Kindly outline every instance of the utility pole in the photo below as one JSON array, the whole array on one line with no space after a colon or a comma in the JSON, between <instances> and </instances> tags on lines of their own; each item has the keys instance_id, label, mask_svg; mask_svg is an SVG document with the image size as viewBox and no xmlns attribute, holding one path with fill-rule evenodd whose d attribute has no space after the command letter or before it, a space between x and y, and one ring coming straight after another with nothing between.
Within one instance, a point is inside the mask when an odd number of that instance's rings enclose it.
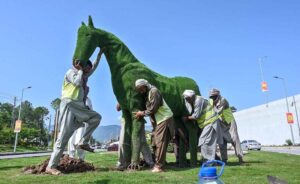
<instances>
[{"instance_id":1,"label":"utility pole","mask_svg":"<svg viewBox=\"0 0 300 184\"><path fill-rule=\"evenodd\" d=\"M50 145L51 144L49 144L51 140L51 129L50 131L51 127L51 115L49 115L49 121L48 134L48 150Z\"/></svg>"},{"instance_id":2,"label":"utility pole","mask_svg":"<svg viewBox=\"0 0 300 184\"><path fill-rule=\"evenodd\" d=\"M297 104L296 103L295 96L293 96L293 104L295 108L296 119L297 121L298 128L299 138L300 136L300 127L298 115Z\"/></svg>"},{"instance_id":3,"label":"utility pole","mask_svg":"<svg viewBox=\"0 0 300 184\"><path fill-rule=\"evenodd\" d=\"M285 95L287 109L287 113L290 113L287 94L287 89L285 81L285 79L277 76L274 76L275 79L279 79L283 81L283 84ZM293 145L295 145L293 131L292 125L289 123L291 133L292 141Z\"/></svg>"},{"instance_id":4,"label":"utility pole","mask_svg":"<svg viewBox=\"0 0 300 184\"><path fill-rule=\"evenodd\" d=\"M14 115L16 104L17 99L16 95L13 99L13 103L12 116L11 128L14 129L15 116Z\"/></svg>"},{"instance_id":5,"label":"utility pole","mask_svg":"<svg viewBox=\"0 0 300 184\"><path fill-rule=\"evenodd\" d=\"M22 89L22 92L20 105L19 109L18 120L21 120L21 110L22 106L23 94L25 89L29 89L32 87L30 86L27 87ZM14 148L14 152L16 152L16 148L17 144L18 140L17 142L18 138L18 132L16 132L15 141Z\"/></svg>"},{"instance_id":6,"label":"utility pole","mask_svg":"<svg viewBox=\"0 0 300 184\"><path fill-rule=\"evenodd\" d=\"M262 62L265 61L262 59L267 57L265 55L263 58L259 58L258 60L260 68L261 78L262 83L261 81L262 92L266 93L265 94L266 100L266 107L268 107L268 93L267 84L264 78L264 75L262 66ZM262 88L264 88L263 86L265 85L265 89Z\"/></svg>"}]
</instances>

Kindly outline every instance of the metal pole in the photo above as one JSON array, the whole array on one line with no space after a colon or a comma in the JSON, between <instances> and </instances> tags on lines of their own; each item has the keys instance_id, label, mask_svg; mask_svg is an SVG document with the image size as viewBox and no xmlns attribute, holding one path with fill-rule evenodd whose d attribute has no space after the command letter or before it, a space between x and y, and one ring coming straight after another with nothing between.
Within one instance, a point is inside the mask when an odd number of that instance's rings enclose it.
<instances>
[{"instance_id":1,"label":"metal pole","mask_svg":"<svg viewBox=\"0 0 300 184\"><path fill-rule=\"evenodd\" d=\"M25 88L23 88L22 91L21 99L20 104L19 112L18 116L18 120L20 120L21 111L22 105L23 95ZM16 152L16 149L18 137L18 132L16 132L16 134L14 146L14 151L12 152Z\"/></svg>"},{"instance_id":2,"label":"metal pole","mask_svg":"<svg viewBox=\"0 0 300 184\"><path fill-rule=\"evenodd\" d=\"M299 138L300 136L300 127L298 115L298 112L296 103L295 96L293 96L293 100L294 104L296 117L297 121L298 128Z\"/></svg>"},{"instance_id":3,"label":"metal pole","mask_svg":"<svg viewBox=\"0 0 300 184\"><path fill-rule=\"evenodd\" d=\"M14 114L16 105L17 97L14 97L14 100L12 112L12 118L11 127L13 130L14 126L15 117Z\"/></svg>"},{"instance_id":4,"label":"metal pole","mask_svg":"<svg viewBox=\"0 0 300 184\"><path fill-rule=\"evenodd\" d=\"M49 145L51 138L51 130L50 132L51 126L51 114L49 117L49 121L48 134L49 134L48 137L48 149L49 147L50 143Z\"/></svg>"},{"instance_id":5,"label":"metal pole","mask_svg":"<svg viewBox=\"0 0 300 184\"><path fill-rule=\"evenodd\" d=\"M287 93L287 89L286 85L285 80L286 79L282 78L283 83L285 92L286 99L287 111L290 112L289 107ZM293 145L295 145L294 137L293 133L293 129L291 123L290 125L289 123L291 132L292 140Z\"/></svg>"},{"instance_id":6,"label":"metal pole","mask_svg":"<svg viewBox=\"0 0 300 184\"><path fill-rule=\"evenodd\" d=\"M261 78L262 82L265 82L264 77L262 65L263 60L261 59L263 58L259 58L258 60L260 68ZM262 91L265 92L266 98L266 107L268 107L268 95L267 91ZM266 57L267 56L263 57L266 58Z\"/></svg>"},{"instance_id":7,"label":"metal pole","mask_svg":"<svg viewBox=\"0 0 300 184\"><path fill-rule=\"evenodd\" d=\"M20 118L22 105L23 95L25 89L29 89L32 87L30 86L26 88L24 88L23 87L22 92L20 105L18 117L18 120L22 119ZM18 132L16 132L16 134L14 146L14 152L16 152L16 149L18 137Z\"/></svg>"},{"instance_id":8,"label":"metal pole","mask_svg":"<svg viewBox=\"0 0 300 184\"><path fill-rule=\"evenodd\" d=\"M287 89L285 81L285 79L277 76L274 76L275 79L279 79L283 81L283 83L285 95L287 109L288 114L290 112L289 109L288 100L287 93ZM293 129L291 124L289 124L291 133L292 140L293 146L295 144L294 140Z\"/></svg>"}]
</instances>

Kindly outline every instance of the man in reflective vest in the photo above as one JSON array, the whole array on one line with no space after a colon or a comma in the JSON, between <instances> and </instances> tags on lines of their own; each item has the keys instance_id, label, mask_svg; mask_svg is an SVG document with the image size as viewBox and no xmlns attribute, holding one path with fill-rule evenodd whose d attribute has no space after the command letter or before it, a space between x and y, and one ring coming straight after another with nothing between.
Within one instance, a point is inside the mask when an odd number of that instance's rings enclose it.
<instances>
[{"instance_id":1,"label":"man in reflective vest","mask_svg":"<svg viewBox=\"0 0 300 184\"><path fill-rule=\"evenodd\" d=\"M138 119L146 116L150 116L153 127L154 128L153 132L153 136L154 140L152 140L155 146L155 150L156 162L152 172L163 172L162 168L165 164L166 158L167 147L170 140L174 137L175 131L174 127L173 114L171 110L163 98L160 92L156 87L151 85L147 80L143 79L138 79L135 83L136 90L140 93L145 95L146 107L146 111L139 111L134 113L134 117Z\"/></svg>"},{"instance_id":2,"label":"man in reflective vest","mask_svg":"<svg viewBox=\"0 0 300 184\"><path fill-rule=\"evenodd\" d=\"M228 102L225 98L220 95L220 91L217 89L213 88L212 90L211 88L209 95L211 100L212 98L214 106L214 107L220 116L222 120L221 126L223 139L224 139L224 144L219 144L221 155L221 157L222 161L227 162L228 158L227 153L227 143L232 143L233 146L235 150L235 153L238 158L240 163L243 163L243 153L242 151L236 124L233 114Z\"/></svg>"},{"instance_id":3,"label":"man in reflective vest","mask_svg":"<svg viewBox=\"0 0 300 184\"><path fill-rule=\"evenodd\" d=\"M68 142L74 131L80 127L82 127L84 122L86 123L86 127L85 132L83 136L76 147L87 151L93 152L94 150L90 147L88 143L92 134L99 124L100 124L101 116L100 114L90 109L85 105L84 100L84 86L83 75L86 74L86 75L90 73L90 68L87 67L83 68L80 61L76 61L73 65L74 67L68 70L64 78L62 89L62 93L60 107L60 115L59 119L60 123L60 131L57 139L47 167L46 169L46 173L54 175L60 175L61 173L57 168L59 161ZM97 59L101 60L100 59L102 52L100 51L98 55Z\"/></svg>"},{"instance_id":4,"label":"man in reflective vest","mask_svg":"<svg viewBox=\"0 0 300 184\"><path fill-rule=\"evenodd\" d=\"M212 100L208 100L203 98L204 97L196 96L194 91L192 90L185 90L183 94L184 97L186 102L186 107L189 111L189 109L194 107L194 113L187 117L188 120L192 120L197 122L200 129L201 128L202 129L201 136L200 134L198 146L201 146L201 154L204 162L207 161L213 160L215 159L216 149L216 145L222 143L223 143L220 134L221 130L220 129L220 116L215 112L213 107Z\"/></svg>"}]
</instances>

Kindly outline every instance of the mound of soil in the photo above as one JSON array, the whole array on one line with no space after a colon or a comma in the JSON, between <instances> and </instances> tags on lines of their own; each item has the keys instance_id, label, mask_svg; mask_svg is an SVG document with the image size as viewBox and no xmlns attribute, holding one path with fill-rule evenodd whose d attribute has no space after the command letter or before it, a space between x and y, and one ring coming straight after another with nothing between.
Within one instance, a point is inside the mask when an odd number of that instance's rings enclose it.
<instances>
[{"instance_id":1,"label":"mound of soil","mask_svg":"<svg viewBox=\"0 0 300 184\"><path fill-rule=\"evenodd\" d=\"M78 159L72 158L67 155L63 155L57 168L59 170L63 173L72 173L79 172L94 171L95 169L94 165ZM23 172L25 173L34 174L41 174L45 172L47 166L50 159L49 157L47 160L46 160L42 163L38 165L26 166L28 167L23 168Z\"/></svg>"}]
</instances>

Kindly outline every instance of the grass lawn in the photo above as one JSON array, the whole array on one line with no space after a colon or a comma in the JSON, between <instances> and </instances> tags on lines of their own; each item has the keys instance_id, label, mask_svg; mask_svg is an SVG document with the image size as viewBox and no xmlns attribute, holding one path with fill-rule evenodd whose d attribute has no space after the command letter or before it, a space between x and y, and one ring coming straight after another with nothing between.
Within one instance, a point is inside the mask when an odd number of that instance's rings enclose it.
<instances>
[{"instance_id":1,"label":"grass lawn","mask_svg":"<svg viewBox=\"0 0 300 184\"><path fill-rule=\"evenodd\" d=\"M198 179L197 175L200 168L179 168L168 166L166 172L154 174L149 170L131 172L125 171L126 172L113 171L110 169L114 167L117 160L117 153L96 153L96 154L87 154L87 161L92 162L97 168L97 170L93 172L70 174L66 174L62 176L39 175L23 174L21 171L24 166L40 163L46 159L46 157L27 158L0 160L0 183L10 183L8 184L26 183L30 184L35 183L41 183L39 184L49 183L58 184L56 183L73 184L79 183L102 184L138 184L155 183L159 184L170 183L174 184L175 183L182 184L197 183ZM237 158L232 156L229 161L228 166L225 167L225 171L222 177L223 181L228 184L249 183L261 184L262 183L268 183L266 176L269 175L275 176L285 180L291 183L300 183L300 156L284 154L256 151L250 151L245 157L246 163L241 166L237 164ZM173 162L175 157L169 153L168 158L168 162Z\"/></svg>"}]
</instances>

